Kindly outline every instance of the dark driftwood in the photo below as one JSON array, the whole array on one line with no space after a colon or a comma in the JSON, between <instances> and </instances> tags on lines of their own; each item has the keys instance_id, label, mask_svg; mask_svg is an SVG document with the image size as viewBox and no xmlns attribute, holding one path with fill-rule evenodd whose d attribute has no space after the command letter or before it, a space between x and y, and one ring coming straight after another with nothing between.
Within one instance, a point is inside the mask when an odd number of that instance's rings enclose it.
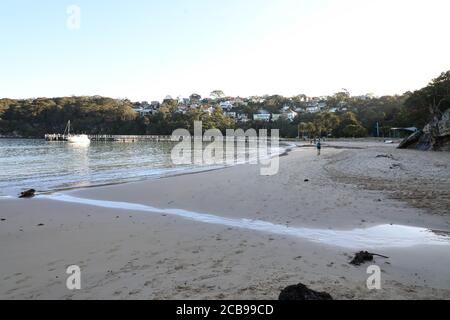
<instances>
[{"instance_id":1,"label":"dark driftwood","mask_svg":"<svg viewBox=\"0 0 450 320\"><path fill-rule=\"evenodd\" d=\"M389 259L389 257L382 255L374 253L370 253L366 251L363 251L356 253L355 256L350 263L350 264L358 266L367 262L373 261L375 255L383 258Z\"/></svg>"}]
</instances>

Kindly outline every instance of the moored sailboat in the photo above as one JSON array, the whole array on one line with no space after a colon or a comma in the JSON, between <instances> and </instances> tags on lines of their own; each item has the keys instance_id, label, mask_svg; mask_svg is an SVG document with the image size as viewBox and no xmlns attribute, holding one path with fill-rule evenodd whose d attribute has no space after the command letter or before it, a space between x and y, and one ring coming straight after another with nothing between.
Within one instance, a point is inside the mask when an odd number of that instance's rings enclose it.
<instances>
[{"instance_id":1,"label":"moored sailboat","mask_svg":"<svg viewBox=\"0 0 450 320\"><path fill-rule=\"evenodd\" d=\"M65 130L64 133L65 140L69 142L69 143L78 144L90 144L90 140L88 136L85 134L78 134L80 135L70 133L71 125L71 121L69 120L68 122Z\"/></svg>"}]
</instances>

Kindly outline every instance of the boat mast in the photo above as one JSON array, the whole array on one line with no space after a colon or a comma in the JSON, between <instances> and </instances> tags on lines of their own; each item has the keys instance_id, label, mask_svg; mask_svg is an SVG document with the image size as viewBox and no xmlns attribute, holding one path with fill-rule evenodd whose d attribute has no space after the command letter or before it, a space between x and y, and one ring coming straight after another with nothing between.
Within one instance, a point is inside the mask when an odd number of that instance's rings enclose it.
<instances>
[{"instance_id":1,"label":"boat mast","mask_svg":"<svg viewBox=\"0 0 450 320\"><path fill-rule=\"evenodd\" d=\"M67 137L70 136L70 122L71 124L70 120L69 120L64 131L64 135L65 137L67 132Z\"/></svg>"}]
</instances>

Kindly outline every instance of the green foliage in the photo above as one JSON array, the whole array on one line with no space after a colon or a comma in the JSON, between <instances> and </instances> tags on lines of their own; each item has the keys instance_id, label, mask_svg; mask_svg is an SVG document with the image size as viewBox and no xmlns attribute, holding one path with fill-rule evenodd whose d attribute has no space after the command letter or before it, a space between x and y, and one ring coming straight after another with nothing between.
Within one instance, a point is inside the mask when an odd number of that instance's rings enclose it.
<instances>
[{"instance_id":1,"label":"green foliage","mask_svg":"<svg viewBox=\"0 0 450 320\"><path fill-rule=\"evenodd\" d=\"M203 121L204 129L218 128L223 132L227 129L279 129L281 137L294 138L298 135L312 137L326 136L341 137L360 137L374 134L377 124L381 135L389 135L392 127L407 127L414 126L421 128L434 116L438 116L450 107L450 70L432 81L425 88L401 95L376 97L369 95L362 97L352 97L346 89L326 99L327 107L320 113L302 113L292 122L282 117L275 121L264 122L251 120L244 123L239 123L223 114L221 108L209 99L201 99L200 95L194 93L189 98L200 107L196 109L190 109L184 113L178 111L178 101L169 96L163 101L158 112L141 118L132 108L132 103L128 100L121 100L102 97L71 97L30 99L24 100L0 99L0 135L15 135L35 137L41 137L46 133L62 133L68 120L72 121L75 131L80 133L97 134L143 134L170 135L176 129L185 128L193 132L194 121ZM301 94L291 98L275 95L250 100L245 104L237 105L233 111L244 114L250 119L262 108L270 113L279 114L284 106L305 109L309 102L306 95ZM225 96L222 90L215 90L210 95L221 100ZM210 114L207 110L213 103L214 111Z\"/></svg>"},{"instance_id":2,"label":"green foliage","mask_svg":"<svg viewBox=\"0 0 450 320\"><path fill-rule=\"evenodd\" d=\"M438 116L450 107L450 71L443 73L437 78L431 81L428 86L425 87L410 94L409 98L405 102L405 108L404 112L408 114L409 118L417 127L423 127L426 123L430 121L433 116Z\"/></svg>"},{"instance_id":3,"label":"green foliage","mask_svg":"<svg viewBox=\"0 0 450 320\"><path fill-rule=\"evenodd\" d=\"M359 125L348 125L343 129L342 134L342 136L347 137L357 138L362 137L366 137L367 135L367 130L363 127Z\"/></svg>"},{"instance_id":4,"label":"green foliage","mask_svg":"<svg viewBox=\"0 0 450 320\"><path fill-rule=\"evenodd\" d=\"M0 100L0 112L2 121L0 129L0 134L11 134L34 137L42 136L46 133L52 133L63 132L68 120L72 120L73 126L77 132L110 134L115 133L123 134L128 133L137 117L131 106L131 102L126 100L117 100L109 98L99 97L66 97L64 98L55 98L51 99L45 98L22 100L10 100L4 99Z\"/></svg>"},{"instance_id":5,"label":"green foliage","mask_svg":"<svg viewBox=\"0 0 450 320\"><path fill-rule=\"evenodd\" d=\"M221 99L225 97L225 95L223 91L221 90L215 90L211 92L210 96L213 98L217 99Z\"/></svg>"}]
</instances>

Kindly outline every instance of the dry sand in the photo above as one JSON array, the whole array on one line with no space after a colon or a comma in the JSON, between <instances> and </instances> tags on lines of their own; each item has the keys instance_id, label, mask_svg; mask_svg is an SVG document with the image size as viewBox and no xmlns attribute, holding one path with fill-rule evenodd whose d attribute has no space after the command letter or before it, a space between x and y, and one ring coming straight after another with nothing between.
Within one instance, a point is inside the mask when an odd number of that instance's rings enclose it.
<instances>
[{"instance_id":1,"label":"dry sand","mask_svg":"<svg viewBox=\"0 0 450 320\"><path fill-rule=\"evenodd\" d=\"M369 291L366 286L366 266L356 267L348 263L355 250L330 245L314 243L300 238L197 222L172 215L95 207L36 198L29 200L0 200L0 278L0 298L5 299L276 299L282 287L301 282L316 290L329 292L335 299L450 299L450 246L417 246L409 248L385 248L380 251L390 259L375 258L382 271L382 290ZM325 148L320 158L312 148L296 148L280 160L280 172L274 176L260 176L258 166L242 165L226 169L141 182L71 191L70 195L85 198L136 203L162 208L176 208L214 214L222 217L255 219L295 227L307 227L334 230L348 230L386 224L396 224L450 231L449 186L450 154L395 150L394 146L371 142L334 142L328 144L339 148ZM82 291L68 291L65 285L67 265L80 265L82 272Z\"/></svg>"}]
</instances>

